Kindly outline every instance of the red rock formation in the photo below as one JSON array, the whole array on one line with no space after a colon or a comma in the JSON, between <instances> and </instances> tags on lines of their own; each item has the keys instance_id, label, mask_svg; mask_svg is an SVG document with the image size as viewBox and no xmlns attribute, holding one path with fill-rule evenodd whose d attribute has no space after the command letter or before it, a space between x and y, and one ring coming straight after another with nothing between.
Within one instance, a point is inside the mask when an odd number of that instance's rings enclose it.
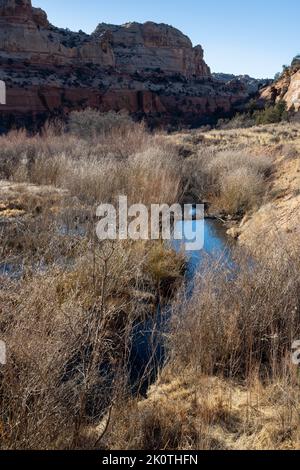
<instances>
[{"instance_id":1,"label":"red rock formation","mask_svg":"<svg viewBox=\"0 0 300 470\"><path fill-rule=\"evenodd\" d=\"M79 33L74 33L58 29L54 27L48 22L46 13L42 9L32 8L31 4L31 0L0 0L0 58L4 59L7 58L14 61L25 61L29 65L41 64L41 66L52 65L65 65L69 64L81 66L87 63L94 63L100 66L107 67L115 65L114 55L112 49L105 36L100 39Z\"/></svg>"},{"instance_id":2,"label":"red rock formation","mask_svg":"<svg viewBox=\"0 0 300 470\"><path fill-rule=\"evenodd\" d=\"M32 6L30 0L0 0L0 79L7 83L7 104L0 107L0 127L6 121L12 122L28 118L32 120L55 115L63 115L74 109L79 109L89 106L105 111L112 109L117 111L125 109L138 117L145 117L154 123L183 122L198 123L205 122L212 116L220 115L231 111L233 104L245 99L246 93L243 87L235 88L212 79L210 71L203 58L203 50L201 46L193 47L189 38L171 26L149 22L144 24L132 23L121 26L100 24L91 36L82 32L76 33L55 27L49 23L45 12Z\"/></svg>"},{"instance_id":3,"label":"red rock formation","mask_svg":"<svg viewBox=\"0 0 300 470\"><path fill-rule=\"evenodd\" d=\"M179 30L164 24L156 24L152 22L148 22L144 24L134 23L130 23L120 26L100 24L92 36L101 38L104 34L109 34L111 38L111 42L116 58L116 67L121 71L127 73L133 73L137 71L144 74L160 69L166 74L170 74L179 73L188 78L193 77L203 78L204 77L211 77L210 69L204 61L204 54L201 46L193 47L189 38L182 34Z\"/></svg>"}]
</instances>

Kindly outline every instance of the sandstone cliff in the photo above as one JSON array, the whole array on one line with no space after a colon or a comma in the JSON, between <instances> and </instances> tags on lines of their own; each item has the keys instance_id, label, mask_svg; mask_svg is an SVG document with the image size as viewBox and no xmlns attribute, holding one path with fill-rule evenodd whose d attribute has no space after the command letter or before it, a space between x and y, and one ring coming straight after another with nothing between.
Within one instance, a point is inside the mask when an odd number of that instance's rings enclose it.
<instances>
[{"instance_id":1,"label":"sandstone cliff","mask_svg":"<svg viewBox=\"0 0 300 470\"><path fill-rule=\"evenodd\" d=\"M265 101L277 102L282 100L286 102L288 110L300 111L300 59L298 60L294 59L291 66L284 70L281 76L274 83L263 90L261 94L261 98Z\"/></svg>"},{"instance_id":2,"label":"sandstone cliff","mask_svg":"<svg viewBox=\"0 0 300 470\"><path fill-rule=\"evenodd\" d=\"M64 115L73 109L79 109L89 106L104 111L111 110L125 110L139 118L145 117L152 124L176 124L180 123L201 124L231 112L234 106L247 98L247 91L242 83L223 83L213 79L209 68L205 62L202 46L194 47L188 37L171 26L149 22L144 24L132 23L119 26L100 24L92 35L57 28L49 23L46 13L40 9L32 7L31 0L0 0L0 79L7 83L7 105L0 108L0 126L9 126L20 121L41 121L50 116Z\"/></svg>"},{"instance_id":3,"label":"sandstone cliff","mask_svg":"<svg viewBox=\"0 0 300 470\"><path fill-rule=\"evenodd\" d=\"M99 24L92 37L100 38L110 35L112 46L115 54L116 62L116 67L121 71L128 73L141 72L145 73L157 70L161 70L166 74L170 74L179 73L186 77L197 77L202 78L211 76L210 70L203 58L204 54L201 46L193 47L189 38L184 35L178 30L167 25L148 22L144 24L129 23L122 26L118 26L103 24Z\"/></svg>"},{"instance_id":4,"label":"sandstone cliff","mask_svg":"<svg viewBox=\"0 0 300 470\"><path fill-rule=\"evenodd\" d=\"M82 65L85 63L94 63L100 66L114 66L115 63L113 51L104 35L99 40L95 37L91 37L83 33L74 33L56 28L49 23L46 14L43 10L31 7L31 0L0 0L0 57L3 63L6 58L12 66L12 62L18 61L20 66L25 63L29 66L39 65L43 66L50 65Z\"/></svg>"}]
</instances>

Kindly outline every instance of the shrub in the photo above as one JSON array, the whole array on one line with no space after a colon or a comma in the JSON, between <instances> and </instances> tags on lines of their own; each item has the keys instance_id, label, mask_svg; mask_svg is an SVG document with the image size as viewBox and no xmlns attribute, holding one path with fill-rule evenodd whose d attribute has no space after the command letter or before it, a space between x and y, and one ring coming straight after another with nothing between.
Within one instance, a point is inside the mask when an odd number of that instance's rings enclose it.
<instances>
[{"instance_id":1,"label":"shrub","mask_svg":"<svg viewBox=\"0 0 300 470\"><path fill-rule=\"evenodd\" d=\"M69 129L71 133L81 138L93 138L93 137L106 135L116 129L125 131L134 124L133 122L127 114L123 113L117 113L113 111L103 113L89 108L83 111L75 111L70 114L69 119Z\"/></svg>"},{"instance_id":2,"label":"shrub","mask_svg":"<svg viewBox=\"0 0 300 470\"><path fill-rule=\"evenodd\" d=\"M201 200L212 201L214 209L228 214L237 215L242 215L247 211L258 205L261 201L265 188L264 178L269 175L272 167L272 161L269 157L250 155L242 151L224 151L216 153L209 150L204 150L199 153L197 158L193 159L192 167L185 169L187 173L191 172L190 182L192 182L194 188L192 192L198 191L198 195Z\"/></svg>"},{"instance_id":3,"label":"shrub","mask_svg":"<svg viewBox=\"0 0 300 470\"><path fill-rule=\"evenodd\" d=\"M298 69L300 65L300 54L297 54L293 59L291 66L292 68L296 68Z\"/></svg>"},{"instance_id":4,"label":"shrub","mask_svg":"<svg viewBox=\"0 0 300 470\"><path fill-rule=\"evenodd\" d=\"M257 125L270 124L274 123L278 123L282 121L287 121L289 116L287 110L287 106L285 101L281 101L274 105L268 105L264 110L260 111L256 111L254 114L255 120Z\"/></svg>"},{"instance_id":5,"label":"shrub","mask_svg":"<svg viewBox=\"0 0 300 470\"><path fill-rule=\"evenodd\" d=\"M294 112L291 110L287 111L287 106L285 101L280 101L275 104L268 103L263 110L259 109L257 103L254 101L250 101L247 107L248 111L236 114L233 118L229 119L220 119L217 124L217 128L222 130L231 129L247 128L252 127L256 125L262 125L276 123L289 120L289 118L293 116Z\"/></svg>"},{"instance_id":6,"label":"shrub","mask_svg":"<svg viewBox=\"0 0 300 470\"><path fill-rule=\"evenodd\" d=\"M248 154L244 151L225 151L219 152L207 163L207 167L212 175L220 179L222 175L230 173L238 169L245 168L252 172L263 176L267 175L270 171L272 165L272 161L269 157L262 155L257 156L255 155Z\"/></svg>"},{"instance_id":7,"label":"shrub","mask_svg":"<svg viewBox=\"0 0 300 470\"><path fill-rule=\"evenodd\" d=\"M248 112L246 113L239 113L235 115L232 119L220 119L218 122L216 127L221 130L232 129L247 128L251 127L255 125L255 120L252 114Z\"/></svg>"},{"instance_id":8,"label":"shrub","mask_svg":"<svg viewBox=\"0 0 300 470\"><path fill-rule=\"evenodd\" d=\"M262 262L252 262L238 252L234 264L234 275L223 267L220 270L219 262L212 265L209 261L197 279L192 299L181 301L173 319L174 332L171 338L171 349L176 368L192 366L201 373L210 375L218 373L224 376L247 378L254 370L258 370L262 378L286 372L286 357L290 358L292 341L300 336L299 308L300 304L299 289L299 276L294 274L299 271L299 239L295 238L295 253L283 246L279 249L279 239L272 257ZM268 253L272 253L272 248L266 246Z\"/></svg>"},{"instance_id":9,"label":"shrub","mask_svg":"<svg viewBox=\"0 0 300 470\"><path fill-rule=\"evenodd\" d=\"M60 242L57 238L49 240L49 249L57 255L56 263L47 266L43 257L43 272L30 273L17 281L3 277L0 284L1 316L1 337L9 346L9 363L1 370L0 395L1 449L65 449L82 447L81 438L86 428L101 422L112 404L129 391L128 356L130 350L134 325L156 312L157 308L155 293L157 278L150 277L148 259L152 260L151 268L156 271L155 264L161 261L155 257L156 244L165 261L164 270L160 275L169 278L169 272L180 277L182 261L180 256L176 267L177 255L164 247L160 242L120 242L95 244L92 251L83 247L77 258L64 266ZM68 242L71 251L75 240L69 238ZM90 240L86 238L82 245L90 244ZM145 369L145 381L148 373Z\"/></svg>"},{"instance_id":10,"label":"shrub","mask_svg":"<svg viewBox=\"0 0 300 470\"><path fill-rule=\"evenodd\" d=\"M143 123L131 123L127 126L111 128L105 135L94 137L92 143L87 139L80 138L69 133L63 133L63 128L59 127L47 126L41 135L30 137L24 132L12 132L8 135L0 137L0 178L9 179L19 182L29 182L39 185L52 185L69 190L70 194L77 197L81 201L91 204L97 204L101 202L112 202L117 195L127 194L131 202L177 202L181 186L180 161L175 146L165 146L160 136L153 136L147 132ZM116 118L115 122L123 122L123 116L120 121Z\"/></svg>"},{"instance_id":11,"label":"shrub","mask_svg":"<svg viewBox=\"0 0 300 470\"><path fill-rule=\"evenodd\" d=\"M233 171L232 173L225 174L221 181L220 190L220 201L222 208L226 213L233 214L242 215L249 210L260 204L264 189L264 181L261 175L257 174L246 167L242 167Z\"/></svg>"},{"instance_id":12,"label":"shrub","mask_svg":"<svg viewBox=\"0 0 300 470\"><path fill-rule=\"evenodd\" d=\"M173 148L168 149L155 144L142 152L136 154L129 158L128 179L128 188L127 193L130 200L135 203L154 204L159 203L172 204L180 201L181 193L181 161Z\"/></svg>"}]
</instances>

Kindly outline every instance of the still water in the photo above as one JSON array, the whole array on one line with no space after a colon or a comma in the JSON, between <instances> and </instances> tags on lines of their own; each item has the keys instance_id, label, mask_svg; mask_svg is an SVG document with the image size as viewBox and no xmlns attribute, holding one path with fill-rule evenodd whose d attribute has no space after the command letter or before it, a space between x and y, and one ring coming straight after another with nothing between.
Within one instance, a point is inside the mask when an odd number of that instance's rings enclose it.
<instances>
[{"instance_id":1,"label":"still water","mask_svg":"<svg viewBox=\"0 0 300 470\"><path fill-rule=\"evenodd\" d=\"M184 245L192 239L172 240L172 247L178 252L184 250L187 260L187 265L185 285L186 290L185 295L191 296L193 288L193 281L197 273L201 271L201 268L210 258L212 262L217 261L221 267L227 267L233 264L231 253L234 243L230 236L226 236L226 230L223 224L215 220L199 218L195 217L190 220L180 221L176 223L175 229L187 234L198 233L199 237L203 239L203 248L198 250L186 251ZM133 337L130 358L130 368L131 382L135 391L145 394L150 384L154 381L158 371L164 362L165 358L164 335L168 328L168 320L171 308L167 306L162 309L158 308L157 315L141 324L136 325ZM137 383L139 388L135 389Z\"/></svg>"}]
</instances>

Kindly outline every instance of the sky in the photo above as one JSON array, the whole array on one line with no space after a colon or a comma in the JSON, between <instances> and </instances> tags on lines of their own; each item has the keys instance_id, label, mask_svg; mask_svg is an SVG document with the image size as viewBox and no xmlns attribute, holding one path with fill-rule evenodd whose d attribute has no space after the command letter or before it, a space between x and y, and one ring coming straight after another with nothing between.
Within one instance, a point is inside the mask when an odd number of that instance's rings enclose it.
<instances>
[{"instance_id":1,"label":"sky","mask_svg":"<svg viewBox=\"0 0 300 470\"><path fill-rule=\"evenodd\" d=\"M300 0L163 0L32 0L33 5L44 9L48 14L50 22L59 27L66 27L77 32L79 28L88 33L94 31L98 23L102 22L116 24L122 24L132 21L142 22L149 21L169 24L179 29L191 38L194 45L201 44L205 52L205 60L214 72L218 72L238 74L248 74L257 78L271 78L282 69L282 64L289 64L294 56L300 52L299 20L300 16Z\"/></svg>"}]
</instances>

